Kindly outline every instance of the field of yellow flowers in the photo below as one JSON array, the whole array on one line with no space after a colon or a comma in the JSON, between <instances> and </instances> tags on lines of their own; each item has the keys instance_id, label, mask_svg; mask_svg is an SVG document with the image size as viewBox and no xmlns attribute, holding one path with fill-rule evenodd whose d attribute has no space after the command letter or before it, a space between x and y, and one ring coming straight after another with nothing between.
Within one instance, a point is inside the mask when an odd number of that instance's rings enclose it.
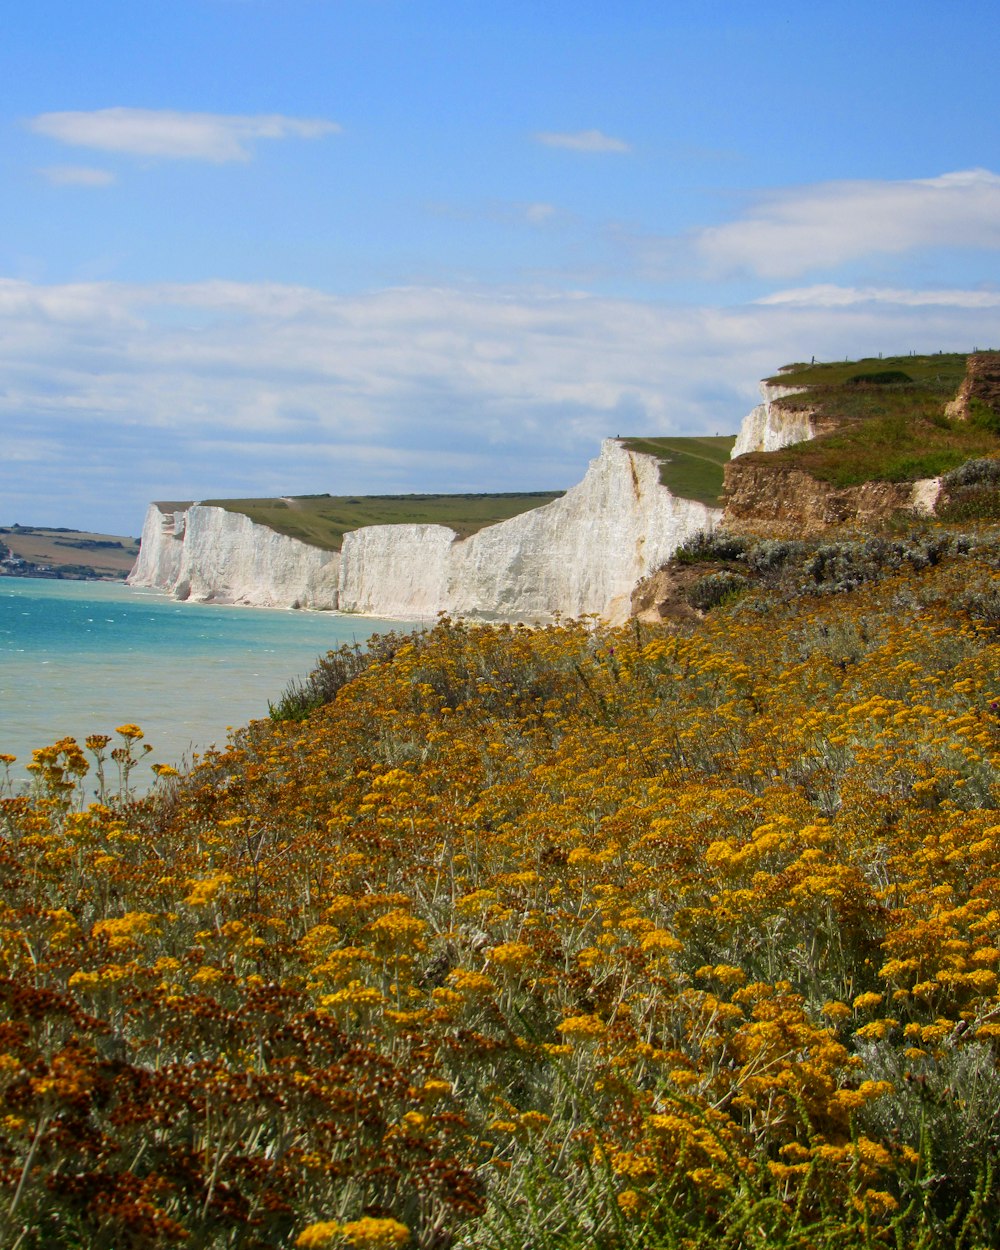
<instances>
[{"instance_id":1,"label":"field of yellow flowers","mask_svg":"<svg viewBox=\"0 0 1000 1250\"><path fill-rule=\"evenodd\" d=\"M391 1247L569 1250L658 1247L977 1248L1000 1245L1000 994L1000 578L997 559L972 547L834 595L746 596L721 605L697 629L601 628L582 621L539 630L442 622L426 633L384 640L329 702L300 721L256 721L181 778L165 768L151 795L132 797L127 774L145 744L137 727L36 752L34 791L0 803L0 1245L20 1249Z\"/></svg>"}]
</instances>

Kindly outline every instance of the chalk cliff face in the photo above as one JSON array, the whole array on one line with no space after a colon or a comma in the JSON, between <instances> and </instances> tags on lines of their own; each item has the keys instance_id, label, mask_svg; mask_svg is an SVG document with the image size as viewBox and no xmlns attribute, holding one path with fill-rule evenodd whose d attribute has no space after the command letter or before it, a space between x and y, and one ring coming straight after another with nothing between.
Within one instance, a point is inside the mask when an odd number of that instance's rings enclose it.
<instances>
[{"instance_id":1,"label":"chalk cliff face","mask_svg":"<svg viewBox=\"0 0 1000 1250\"><path fill-rule=\"evenodd\" d=\"M173 591L178 579L182 561L188 508L167 511L156 503L149 505L144 522L137 561L126 580L128 584L153 587Z\"/></svg>"},{"instance_id":2,"label":"chalk cliff face","mask_svg":"<svg viewBox=\"0 0 1000 1250\"><path fill-rule=\"evenodd\" d=\"M776 401L784 397L801 393L806 388L796 387L786 387L762 381L759 386L763 402L752 410L744 419L731 453L732 459L750 452L768 452L815 437L809 411L789 411L777 406Z\"/></svg>"},{"instance_id":3,"label":"chalk cliff face","mask_svg":"<svg viewBox=\"0 0 1000 1250\"><path fill-rule=\"evenodd\" d=\"M243 515L214 506L194 505L182 511L164 512L154 503L147 511L138 560L127 581L132 585L156 587L168 591L177 599L271 607L304 607L326 609L336 608L339 559L338 554L318 549L255 524Z\"/></svg>"},{"instance_id":4,"label":"chalk cliff face","mask_svg":"<svg viewBox=\"0 0 1000 1250\"><path fill-rule=\"evenodd\" d=\"M450 528L432 524L371 525L345 534L342 547L338 601L341 610L391 618L434 616L440 611L452 610L447 598L448 571L457 536Z\"/></svg>"},{"instance_id":5,"label":"chalk cliff face","mask_svg":"<svg viewBox=\"0 0 1000 1250\"><path fill-rule=\"evenodd\" d=\"M668 558L689 535L714 526L721 514L705 505L676 497L660 484L657 460L628 450L615 440L606 440L582 482L553 502L487 528L462 541L442 526L375 526L347 533L342 548L339 603L341 609L391 617L440 612L486 619L550 619L556 612L569 617L593 613L609 620L626 619L634 583Z\"/></svg>"},{"instance_id":6,"label":"chalk cliff face","mask_svg":"<svg viewBox=\"0 0 1000 1250\"><path fill-rule=\"evenodd\" d=\"M165 513L153 504L147 517L139 560L129 579L133 585L158 586L181 598L275 606L301 606L408 619L445 613L486 619L545 620L593 613L612 621L629 616L631 591L637 582L668 559L688 536L716 525L722 512L693 501L677 498L660 484L657 460L625 449L617 440L606 440L583 480L554 502L484 529L463 541L448 527L433 525L386 525L361 528L346 534L339 557L277 534L223 509L195 505L183 512Z\"/></svg>"},{"instance_id":7,"label":"chalk cliff face","mask_svg":"<svg viewBox=\"0 0 1000 1250\"><path fill-rule=\"evenodd\" d=\"M474 590L484 604L499 603L502 611L518 614L540 611L542 603L554 604L565 614L577 616L593 612L608 620L621 621L629 617L631 592L637 582L668 559L684 541L699 531L712 530L721 518L721 510L674 496L659 481L659 463L651 457L631 452L614 440L606 440L582 482L553 503L507 522L515 542L505 545L497 526L470 539L458 585L457 610L463 610L463 596Z\"/></svg>"}]
</instances>

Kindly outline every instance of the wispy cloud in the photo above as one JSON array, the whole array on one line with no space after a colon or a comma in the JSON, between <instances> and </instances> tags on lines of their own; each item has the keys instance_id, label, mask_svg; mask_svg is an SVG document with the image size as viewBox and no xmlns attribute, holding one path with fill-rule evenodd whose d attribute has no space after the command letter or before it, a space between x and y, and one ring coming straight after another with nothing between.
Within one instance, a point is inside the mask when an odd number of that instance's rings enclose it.
<instances>
[{"instance_id":1,"label":"wispy cloud","mask_svg":"<svg viewBox=\"0 0 1000 1250\"><path fill-rule=\"evenodd\" d=\"M608 135L596 129L574 132L538 132L533 136L536 141L546 146L566 149L578 152L602 154L607 153L624 153L631 150L631 145L624 140Z\"/></svg>"},{"instance_id":2,"label":"wispy cloud","mask_svg":"<svg viewBox=\"0 0 1000 1250\"><path fill-rule=\"evenodd\" d=\"M113 184L116 180L112 172L104 169L88 167L59 165L41 168L38 172L50 183L57 186L102 187Z\"/></svg>"},{"instance_id":3,"label":"wispy cloud","mask_svg":"<svg viewBox=\"0 0 1000 1250\"><path fill-rule=\"evenodd\" d=\"M256 140L296 138L315 139L338 132L341 128L331 120L299 119L276 115L244 116L117 107L87 112L55 112L40 114L28 123L33 131L68 145L148 157L202 160L217 163L249 160L252 154L252 146Z\"/></svg>"},{"instance_id":4,"label":"wispy cloud","mask_svg":"<svg viewBox=\"0 0 1000 1250\"><path fill-rule=\"evenodd\" d=\"M784 278L879 253L900 253L926 247L1000 247L1000 177L986 169L972 169L925 179L893 181L846 181L817 184L766 195L740 220L699 231L694 237L698 251L714 272L750 271L766 277Z\"/></svg>"},{"instance_id":5,"label":"wispy cloud","mask_svg":"<svg viewBox=\"0 0 1000 1250\"><path fill-rule=\"evenodd\" d=\"M532 224L541 224L553 218L557 211L554 205L547 203L540 202L529 204L524 210L524 216L527 221Z\"/></svg>"},{"instance_id":6,"label":"wispy cloud","mask_svg":"<svg viewBox=\"0 0 1000 1250\"><path fill-rule=\"evenodd\" d=\"M870 287L847 287L830 284L817 284L812 286L784 290L772 293L755 301L759 305L779 305L824 308L844 308L861 304L889 304L906 307L940 307L973 309L1000 308L1000 290L927 289L922 290Z\"/></svg>"},{"instance_id":7,"label":"wispy cloud","mask_svg":"<svg viewBox=\"0 0 1000 1250\"><path fill-rule=\"evenodd\" d=\"M528 202L493 200L467 203L433 202L425 204L425 211L434 216L464 222L491 222L509 226L520 226L524 225L539 226L549 225L558 220L566 220L568 214L553 204L546 202Z\"/></svg>"}]
</instances>

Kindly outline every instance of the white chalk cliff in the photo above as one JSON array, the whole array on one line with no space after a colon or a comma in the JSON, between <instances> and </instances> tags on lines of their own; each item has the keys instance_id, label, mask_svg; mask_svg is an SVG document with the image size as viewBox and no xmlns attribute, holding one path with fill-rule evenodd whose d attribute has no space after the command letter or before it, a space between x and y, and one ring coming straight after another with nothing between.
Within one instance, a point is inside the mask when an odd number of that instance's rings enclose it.
<instances>
[{"instance_id":1,"label":"white chalk cliff","mask_svg":"<svg viewBox=\"0 0 1000 1250\"><path fill-rule=\"evenodd\" d=\"M745 417L731 453L731 459L750 452L770 452L801 441L811 439L814 435L809 413L788 411L776 405L776 401L784 397L800 393L807 388L797 387L786 387L762 381L760 387L762 402Z\"/></svg>"},{"instance_id":2,"label":"white chalk cliff","mask_svg":"<svg viewBox=\"0 0 1000 1250\"><path fill-rule=\"evenodd\" d=\"M557 500L461 539L450 528L438 525L385 525L365 527L345 534L340 556L277 534L239 514L198 504L172 513L151 504L145 522L139 559L129 579L132 585L157 587L180 598L271 606L325 608L391 618L413 619L444 612L473 618L545 621L557 614L573 617L592 613L612 622L627 618L634 585L666 561L687 537L718 524L721 511L674 495L660 483L658 460L629 450L616 440L606 440L582 481Z\"/></svg>"},{"instance_id":3,"label":"white chalk cliff","mask_svg":"<svg viewBox=\"0 0 1000 1250\"><path fill-rule=\"evenodd\" d=\"M143 528L139 556L127 580L130 585L160 588L178 599L272 607L301 607L328 609L337 607L338 555L298 541L252 522L247 516L218 507L196 504L181 510L165 511L154 503L148 509Z\"/></svg>"}]
</instances>

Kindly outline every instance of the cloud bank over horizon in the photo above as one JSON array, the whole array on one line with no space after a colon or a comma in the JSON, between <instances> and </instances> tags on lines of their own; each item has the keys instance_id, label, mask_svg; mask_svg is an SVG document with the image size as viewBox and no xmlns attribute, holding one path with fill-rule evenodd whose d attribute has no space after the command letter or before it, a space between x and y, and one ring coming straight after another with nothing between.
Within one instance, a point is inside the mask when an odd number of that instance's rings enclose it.
<instances>
[{"instance_id":1,"label":"cloud bank over horizon","mask_svg":"<svg viewBox=\"0 0 1000 1250\"><path fill-rule=\"evenodd\" d=\"M188 284L75 283L51 286L0 280L0 372L8 380L0 404L7 445L0 487L21 524L114 518L113 532L135 532L150 499L313 493L393 493L566 488L578 480L603 437L628 434L732 433L756 399L756 381L793 358L971 349L982 329L982 293L946 291L936 303L913 291L880 292L877 298L836 297L830 288L789 293L795 297L726 308L632 301L577 293L406 286L343 297L299 286L211 281ZM31 484L44 476L57 484L61 516L33 501ZM112 499L106 490L107 462L129 468Z\"/></svg>"}]
</instances>

